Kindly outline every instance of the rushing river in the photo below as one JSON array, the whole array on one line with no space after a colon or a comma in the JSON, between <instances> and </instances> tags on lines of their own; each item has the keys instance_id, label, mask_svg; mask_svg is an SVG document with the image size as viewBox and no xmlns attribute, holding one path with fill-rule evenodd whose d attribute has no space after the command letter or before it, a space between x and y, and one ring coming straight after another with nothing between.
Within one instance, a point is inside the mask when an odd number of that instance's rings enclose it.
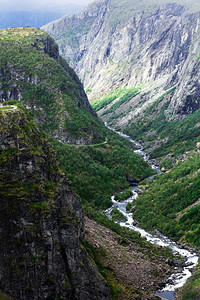
<instances>
[{"instance_id":1,"label":"rushing river","mask_svg":"<svg viewBox=\"0 0 200 300\"><path fill-rule=\"evenodd\" d=\"M185 259L184 266L178 267L175 268L175 272L168 279L169 284L166 284L164 288L156 293L157 295L169 300L175 300L175 290L181 287L185 284L189 277L191 277L193 268L197 265L199 258L197 254L191 250L184 249L184 248L179 246L174 242L165 236L158 232L153 235L141 228L132 224L135 224L132 214L126 211L126 205L131 202L139 196L136 191L138 188L137 184L131 188L133 193L132 197L122 202L118 202L114 200L114 195L112 198L113 206L106 211L106 213L110 218L110 214L113 208L117 207L124 215L128 220L124 222L120 222L120 225L128 228L138 232L150 242L157 245L169 247L175 254L179 254ZM143 147L138 143L134 141L128 136L122 133L118 132L117 133L126 138L135 144L136 148L135 152L143 157L149 164L153 169L159 173L161 172L159 168L152 164L151 163L147 154L143 151Z\"/></svg>"}]
</instances>

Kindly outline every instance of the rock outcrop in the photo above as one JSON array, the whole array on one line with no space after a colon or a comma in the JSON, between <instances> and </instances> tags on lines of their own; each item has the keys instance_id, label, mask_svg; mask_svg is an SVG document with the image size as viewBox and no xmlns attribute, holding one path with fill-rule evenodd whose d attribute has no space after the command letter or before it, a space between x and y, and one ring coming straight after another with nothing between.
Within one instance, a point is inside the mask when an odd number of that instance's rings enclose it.
<instances>
[{"instance_id":1,"label":"rock outcrop","mask_svg":"<svg viewBox=\"0 0 200 300\"><path fill-rule=\"evenodd\" d=\"M0 157L1 161L0 178L0 290L18 299L27 300L50 299L111 299L109 289L103 278L99 275L97 267L83 246L84 234L84 228L83 211L79 197L72 191L69 181L61 171L58 164L55 153L45 137L21 109L5 110L1 109L0 114L1 129L0 134Z\"/></svg>"},{"instance_id":2,"label":"rock outcrop","mask_svg":"<svg viewBox=\"0 0 200 300\"><path fill-rule=\"evenodd\" d=\"M171 88L176 86L176 90L172 98L171 103L167 111L168 118L173 118L177 115L184 116L200 108L199 93L199 64L200 42L199 35L200 13L200 4L196 1L172 1L157 1L156 6L154 1L140 1L136 2L128 1L104 0L95 2L79 15L67 16L43 26L44 30L48 31L58 42L62 54L75 69L88 91L88 96L92 101L118 88L140 87L141 96L127 103L123 103L116 112L115 118L119 126L125 126L129 120L142 113L147 105L151 103ZM101 116L105 120L109 120L105 116Z\"/></svg>"}]
</instances>

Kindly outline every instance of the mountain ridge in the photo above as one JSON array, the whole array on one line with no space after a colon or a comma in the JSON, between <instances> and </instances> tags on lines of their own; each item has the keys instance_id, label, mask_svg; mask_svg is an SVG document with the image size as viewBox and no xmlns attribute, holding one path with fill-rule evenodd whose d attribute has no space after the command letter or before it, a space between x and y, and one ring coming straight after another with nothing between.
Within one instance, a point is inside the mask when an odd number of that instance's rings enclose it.
<instances>
[{"instance_id":1,"label":"mountain ridge","mask_svg":"<svg viewBox=\"0 0 200 300\"><path fill-rule=\"evenodd\" d=\"M41 27L50 33L58 43L62 54L70 63L75 69L84 84L89 97L92 102L100 100L106 94L120 87L136 87L140 84L151 83L150 93L155 88L159 89L157 96L176 85L177 89L170 105L168 116L182 113L188 113L180 101L187 101L187 97L195 88L197 96L199 95L198 88L193 87L191 77L187 78L186 73L196 73L195 79L198 75L198 68L195 60L198 60L200 46L198 36L199 12L200 8L198 2L195 2L197 8L193 14L184 6L166 1L159 1L158 4L165 3L161 6L155 6L154 0L150 2L153 8L146 14L145 10L146 6L140 11L135 10L134 6L130 0L123 3L119 1L110 0L101 2L99 1L95 2L80 14L73 16L73 23L70 23L72 16L66 16L61 19ZM187 104L191 102L191 112L200 107L194 104L195 100L191 97ZM177 3L187 3L191 5L192 1L173 1ZM182 85L186 85L184 91L189 90L183 94ZM181 76L185 81L181 83L178 79ZM81 31L79 32L79 23L81 19ZM73 39L71 39L70 30L73 32ZM122 11L120 19L118 17L120 11ZM198 87L198 79L194 84ZM134 111L132 108L132 116L134 116ZM107 26L111 21L111 27ZM122 105L121 111L125 111ZM190 45L195 44L193 49ZM128 7L130 11L126 14ZM120 118L118 121L121 127ZM122 5L124 10L120 9ZM194 59L190 59L191 55Z\"/></svg>"}]
</instances>

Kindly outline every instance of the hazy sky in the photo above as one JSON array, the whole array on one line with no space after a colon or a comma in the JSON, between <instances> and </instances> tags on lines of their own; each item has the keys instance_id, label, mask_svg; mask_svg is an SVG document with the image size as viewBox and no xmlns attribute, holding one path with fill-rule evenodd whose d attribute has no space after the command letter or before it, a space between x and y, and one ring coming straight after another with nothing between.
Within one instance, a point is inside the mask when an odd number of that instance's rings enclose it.
<instances>
[{"instance_id":1,"label":"hazy sky","mask_svg":"<svg viewBox=\"0 0 200 300\"><path fill-rule=\"evenodd\" d=\"M67 5L80 6L85 6L90 3L94 1L92 0L74 0L76 1L70 0L0 0L0 10L3 8L12 8L21 10L33 9L40 10L45 8L48 10L53 8L57 9L60 7L66 7Z\"/></svg>"}]
</instances>

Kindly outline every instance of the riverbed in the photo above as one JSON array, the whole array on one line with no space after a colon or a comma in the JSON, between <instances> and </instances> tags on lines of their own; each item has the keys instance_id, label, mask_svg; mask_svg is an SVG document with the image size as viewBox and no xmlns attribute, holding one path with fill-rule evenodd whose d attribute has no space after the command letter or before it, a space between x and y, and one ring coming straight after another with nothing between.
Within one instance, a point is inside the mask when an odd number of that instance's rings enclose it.
<instances>
[{"instance_id":1,"label":"riverbed","mask_svg":"<svg viewBox=\"0 0 200 300\"><path fill-rule=\"evenodd\" d=\"M194 267L198 264L199 257L197 253L191 249L189 250L182 247L178 245L173 241L167 237L156 231L156 233L152 234L134 224L136 223L132 216L132 213L126 212L126 205L131 202L138 197L137 189L138 191L138 186L137 184L131 187L133 194L130 198L122 202L118 202L114 200L114 196L112 196L113 206L107 210L106 214L110 217L111 210L116 207L124 214L128 221L120 222L120 225L128 228L140 233L142 237L144 237L150 242L159 246L168 247L172 250L174 254L180 254L184 259L184 265L180 267L176 267L173 274L167 279L168 284L166 284L164 288L156 293L156 294L162 298L170 300L174 300L175 296L176 290L184 285L188 279L192 276L192 271ZM158 166L153 165L149 159L148 155L145 153L141 144L132 140L130 137L120 132L116 132L120 135L126 138L130 141L134 143L136 149L134 152L142 156L144 160L148 162L152 169L153 169L158 173L162 173ZM111 130L113 129L109 127Z\"/></svg>"}]
</instances>

